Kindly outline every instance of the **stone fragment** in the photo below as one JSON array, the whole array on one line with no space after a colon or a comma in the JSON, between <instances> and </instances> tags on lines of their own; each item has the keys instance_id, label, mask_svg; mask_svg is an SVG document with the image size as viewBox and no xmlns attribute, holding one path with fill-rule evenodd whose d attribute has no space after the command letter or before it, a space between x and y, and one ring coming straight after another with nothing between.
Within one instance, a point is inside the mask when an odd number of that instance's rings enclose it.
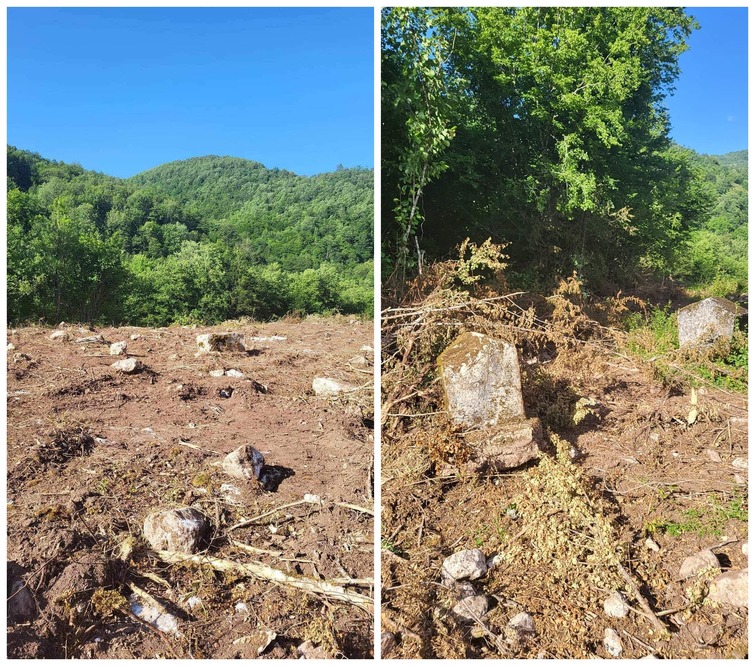
<instances>
[{"instance_id":1,"label":"stone fragment","mask_svg":"<svg viewBox=\"0 0 755 666\"><path fill-rule=\"evenodd\" d=\"M727 299L712 297L687 306L679 310L677 314L679 347L704 346L710 344L721 337L732 338L737 317L745 312L741 308Z\"/></svg>"},{"instance_id":2,"label":"stone fragment","mask_svg":"<svg viewBox=\"0 0 755 666\"><path fill-rule=\"evenodd\" d=\"M14 351L16 348L14 344L12 343L8 343L7 347L7 351Z\"/></svg>"},{"instance_id":3,"label":"stone fragment","mask_svg":"<svg viewBox=\"0 0 755 666\"><path fill-rule=\"evenodd\" d=\"M50 336L50 340L64 342L70 340L70 335L64 330L55 330Z\"/></svg>"},{"instance_id":4,"label":"stone fragment","mask_svg":"<svg viewBox=\"0 0 755 666\"><path fill-rule=\"evenodd\" d=\"M143 336L139 335L141 334L130 334L130 340L135 341L141 339L142 339Z\"/></svg>"},{"instance_id":5,"label":"stone fragment","mask_svg":"<svg viewBox=\"0 0 755 666\"><path fill-rule=\"evenodd\" d=\"M499 421L524 417L518 354L515 345L474 332L467 332L455 339L437 359L443 385L447 410L455 423L467 427L495 426Z\"/></svg>"},{"instance_id":6,"label":"stone fragment","mask_svg":"<svg viewBox=\"0 0 755 666\"><path fill-rule=\"evenodd\" d=\"M720 569L720 564L718 559L714 553L709 549L703 549L697 554L687 557L683 562L680 568L679 575L679 579L687 579L697 575L704 570L713 568Z\"/></svg>"},{"instance_id":7,"label":"stone fragment","mask_svg":"<svg viewBox=\"0 0 755 666\"><path fill-rule=\"evenodd\" d=\"M144 522L143 533L146 540L156 550L162 550L192 554L197 552L203 548L209 538L211 528L210 523L206 516L194 508L186 507L178 509L158 510L147 515Z\"/></svg>"},{"instance_id":8,"label":"stone fragment","mask_svg":"<svg viewBox=\"0 0 755 666\"><path fill-rule=\"evenodd\" d=\"M731 463L732 466L737 469L748 470L748 462L747 458L738 457L733 459Z\"/></svg>"},{"instance_id":9,"label":"stone fragment","mask_svg":"<svg viewBox=\"0 0 755 666\"><path fill-rule=\"evenodd\" d=\"M176 636L180 636L177 618L160 605L153 599L143 598L132 593L128 598L130 606L131 612L138 617L151 625L160 632Z\"/></svg>"},{"instance_id":10,"label":"stone fragment","mask_svg":"<svg viewBox=\"0 0 755 666\"><path fill-rule=\"evenodd\" d=\"M363 345L360 347L360 351L369 354L373 354L374 350L372 346L370 345Z\"/></svg>"},{"instance_id":11,"label":"stone fragment","mask_svg":"<svg viewBox=\"0 0 755 666\"><path fill-rule=\"evenodd\" d=\"M111 344L109 350L110 355L126 355L127 345L126 341L120 341Z\"/></svg>"},{"instance_id":12,"label":"stone fragment","mask_svg":"<svg viewBox=\"0 0 755 666\"><path fill-rule=\"evenodd\" d=\"M133 358L127 358L114 362L111 367L126 374L132 374L137 373L144 369L144 365L140 360Z\"/></svg>"},{"instance_id":13,"label":"stone fragment","mask_svg":"<svg viewBox=\"0 0 755 666\"><path fill-rule=\"evenodd\" d=\"M297 649L304 659L330 659L335 658L321 645L315 646L311 640L307 640L300 644Z\"/></svg>"},{"instance_id":14,"label":"stone fragment","mask_svg":"<svg viewBox=\"0 0 755 666\"><path fill-rule=\"evenodd\" d=\"M617 632L611 628L606 628L604 634L604 639L603 643L606 650L611 657L619 657L623 650L622 642Z\"/></svg>"},{"instance_id":15,"label":"stone fragment","mask_svg":"<svg viewBox=\"0 0 755 666\"><path fill-rule=\"evenodd\" d=\"M209 375L212 377L223 377L225 374L225 370L221 369L210 370Z\"/></svg>"},{"instance_id":16,"label":"stone fragment","mask_svg":"<svg viewBox=\"0 0 755 666\"><path fill-rule=\"evenodd\" d=\"M348 364L354 368L365 369L370 366L370 362L365 355L356 355L349 359Z\"/></svg>"},{"instance_id":17,"label":"stone fragment","mask_svg":"<svg viewBox=\"0 0 755 666\"><path fill-rule=\"evenodd\" d=\"M397 639L394 633L385 631L381 633L381 645L380 656L384 658L389 656L397 646Z\"/></svg>"},{"instance_id":18,"label":"stone fragment","mask_svg":"<svg viewBox=\"0 0 755 666\"><path fill-rule=\"evenodd\" d=\"M244 377L244 373L236 369L230 369L226 371L225 370L225 375L231 377L238 378L242 378Z\"/></svg>"},{"instance_id":19,"label":"stone fragment","mask_svg":"<svg viewBox=\"0 0 755 666\"><path fill-rule=\"evenodd\" d=\"M37 608L33 593L23 580L15 580L9 585L7 607L8 619L11 624L33 621L37 614Z\"/></svg>"},{"instance_id":20,"label":"stone fragment","mask_svg":"<svg viewBox=\"0 0 755 666\"><path fill-rule=\"evenodd\" d=\"M748 542L743 542L741 547L741 551L744 556L747 557L748 555Z\"/></svg>"},{"instance_id":21,"label":"stone fragment","mask_svg":"<svg viewBox=\"0 0 755 666\"><path fill-rule=\"evenodd\" d=\"M451 613L458 621L465 623L474 623L480 620L488 612L489 606L488 598L484 595L476 595L463 598L452 608Z\"/></svg>"},{"instance_id":22,"label":"stone fragment","mask_svg":"<svg viewBox=\"0 0 755 666\"><path fill-rule=\"evenodd\" d=\"M520 612L508 621L508 626L515 630L519 634L534 634L536 631L534 620L530 614L525 612Z\"/></svg>"},{"instance_id":23,"label":"stone fragment","mask_svg":"<svg viewBox=\"0 0 755 666\"><path fill-rule=\"evenodd\" d=\"M486 467L496 471L501 471L518 467L538 458L539 454L539 448L537 442L540 437L541 428L538 419L529 419L500 424L496 427L473 431L466 434L465 439L472 447L473 459L470 463L470 468L474 471L483 471Z\"/></svg>"},{"instance_id":24,"label":"stone fragment","mask_svg":"<svg viewBox=\"0 0 755 666\"><path fill-rule=\"evenodd\" d=\"M196 339L200 352L222 351L243 352L247 350L245 343L244 336L234 332L226 332L222 333L213 333L198 335Z\"/></svg>"},{"instance_id":25,"label":"stone fragment","mask_svg":"<svg viewBox=\"0 0 755 666\"><path fill-rule=\"evenodd\" d=\"M326 397L335 396L341 393L354 390L354 387L346 383L334 379L323 377L315 377L312 383L312 389L316 396Z\"/></svg>"},{"instance_id":26,"label":"stone fragment","mask_svg":"<svg viewBox=\"0 0 755 666\"><path fill-rule=\"evenodd\" d=\"M716 463L721 462L721 458L720 454L716 451L712 449L706 449L706 454L709 460Z\"/></svg>"},{"instance_id":27,"label":"stone fragment","mask_svg":"<svg viewBox=\"0 0 755 666\"><path fill-rule=\"evenodd\" d=\"M711 582L708 597L711 601L736 607L748 607L748 569L736 571L728 571L719 575Z\"/></svg>"},{"instance_id":28,"label":"stone fragment","mask_svg":"<svg viewBox=\"0 0 755 666\"><path fill-rule=\"evenodd\" d=\"M654 552L659 552L660 550L660 546L651 538L649 537L644 541L646 548Z\"/></svg>"},{"instance_id":29,"label":"stone fragment","mask_svg":"<svg viewBox=\"0 0 755 666\"><path fill-rule=\"evenodd\" d=\"M262 469L265 463L263 455L251 445L242 445L227 455L223 461L223 469L231 477L247 480L259 480Z\"/></svg>"},{"instance_id":30,"label":"stone fragment","mask_svg":"<svg viewBox=\"0 0 755 666\"><path fill-rule=\"evenodd\" d=\"M446 558L442 566L442 577L447 579L458 580L466 579L470 580L474 580L483 576L487 571L487 567L486 560L482 552L478 549L471 549L457 552Z\"/></svg>"},{"instance_id":31,"label":"stone fragment","mask_svg":"<svg viewBox=\"0 0 755 666\"><path fill-rule=\"evenodd\" d=\"M98 335L88 336L82 337L75 340L76 344L96 343L100 343L104 344L105 340L101 334L96 334Z\"/></svg>"},{"instance_id":32,"label":"stone fragment","mask_svg":"<svg viewBox=\"0 0 755 666\"><path fill-rule=\"evenodd\" d=\"M629 607L623 595L618 591L614 591L609 597L604 600L604 611L609 617L618 618L622 618L627 616L629 612Z\"/></svg>"}]
</instances>

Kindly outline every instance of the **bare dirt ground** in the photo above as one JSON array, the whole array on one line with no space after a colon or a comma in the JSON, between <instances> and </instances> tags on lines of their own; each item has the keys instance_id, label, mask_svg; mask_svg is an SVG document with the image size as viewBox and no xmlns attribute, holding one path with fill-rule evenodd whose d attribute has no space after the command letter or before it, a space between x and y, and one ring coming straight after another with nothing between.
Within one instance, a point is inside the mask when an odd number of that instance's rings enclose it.
<instances>
[{"instance_id":1,"label":"bare dirt ground","mask_svg":"<svg viewBox=\"0 0 755 666\"><path fill-rule=\"evenodd\" d=\"M8 331L8 568L11 616L8 631L9 658L259 658L299 658L299 645L311 640L312 656L363 658L373 655L371 608L332 596L262 580L241 570L220 571L208 565L209 559L266 564L294 580L326 581L359 599L372 596L373 558L372 470L373 458L371 353L368 366L356 367L349 362L373 341L372 323L337 317L261 324L228 323L218 327L127 328L92 330L64 326L71 340L50 340L50 328L21 328ZM204 562L168 563L160 559L141 536L144 518L151 510L193 505L212 521L213 534ZM281 474L275 492L225 475L221 463L225 455L242 445L253 444ZM197 354L197 334L232 330L244 334L250 351ZM114 370L107 343L76 343L75 339L98 334L108 343L126 340L129 354L145 363L144 371L129 376ZM155 600L175 621L174 631L161 631L134 612L139 590ZM330 376L361 388L340 398L314 397L311 386L314 376ZM241 371L243 377L209 375L218 369ZM255 518L247 526L231 529L238 523Z\"/></svg>"},{"instance_id":2,"label":"bare dirt ground","mask_svg":"<svg viewBox=\"0 0 755 666\"><path fill-rule=\"evenodd\" d=\"M684 559L704 549L713 549L722 571L748 568L742 546L747 540L747 396L698 383L694 398L689 384L659 381L651 363L631 359L609 344L578 341L579 331L573 319L560 344L532 345L537 320L508 303L476 301L438 289L416 306L389 310L383 338L382 543L382 624L387 658L609 658L603 639L606 628L616 630L622 646L621 658L745 658L747 654L747 608L712 603L707 594L716 569L682 581L678 573ZM465 471L466 446L447 419L433 359L464 330L476 330L518 343L522 361L522 383L526 417L539 417L544 427L540 461L506 473L477 475ZM475 621L460 622L451 610L465 594L441 579L443 559L463 549L480 549L492 566L484 577L472 583L477 595L486 595L490 610ZM616 589L624 595L631 609L625 618L608 617L602 603ZM512 631L507 622L523 611L534 619L534 634Z\"/></svg>"}]
</instances>

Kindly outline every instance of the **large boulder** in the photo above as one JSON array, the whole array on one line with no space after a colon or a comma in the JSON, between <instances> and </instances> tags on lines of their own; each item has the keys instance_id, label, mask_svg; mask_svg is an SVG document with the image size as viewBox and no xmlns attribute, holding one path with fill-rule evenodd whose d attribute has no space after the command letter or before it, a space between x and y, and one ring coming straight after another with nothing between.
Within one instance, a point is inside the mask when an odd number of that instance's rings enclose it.
<instances>
[{"instance_id":1,"label":"large boulder","mask_svg":"<svg viewBox=\"0 0 755 666\"><path fill-rule=\"evenodd\" d=\"M500 421L524 417L524 412L518 354L515 345L474 332L467 332L456 338L437 359L443 385L447 410L455 423L463 427L494 426Z\"/></svg>"},{"instance_id":2,"label":"large boulder","mask_svg":"<svg viewBox=\"0 0 755 666\"><path fill-rule=\"evenodd\" d=\"M735 328L737 318L745 313L741 307L724 298L711 297L684 307L677 312L679 348L709 345L721 337L731 338Z\"/></svg>"}]
</instances>

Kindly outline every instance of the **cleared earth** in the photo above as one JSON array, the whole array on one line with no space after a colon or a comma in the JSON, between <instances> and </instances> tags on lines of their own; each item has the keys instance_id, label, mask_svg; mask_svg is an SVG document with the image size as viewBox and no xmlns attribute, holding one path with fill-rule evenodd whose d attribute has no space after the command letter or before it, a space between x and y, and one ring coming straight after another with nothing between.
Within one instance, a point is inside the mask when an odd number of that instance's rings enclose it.
<instances>
[{"instance_id":1,"label":"cleared earth","mask_svg":"<svg viewBox=\"0 0 755 666\"><path fill-rule=\"evenodd\" d=\"M228 323L220 327L108 328L94 331L73 326L8 330L8 566L11 620L8 631L9 658L147 658L298 658L302 643L311 656L372 656L373 499L372 360L373 323L337 317L284 320L269 324ZM141 537L145 516L154 509L194 506L211 519L213 534L203 558L175 563L162 560ZM258 484L229 477L222 468L223 456L246 443L256 447L279 474L274 492ZM197 334L234 330L246 336L247 351L197 354ZM113 369L108 343L126 341L128 354L144 363L143 371L128 375ZM332 399L313 396L312 379L324 375L350 384L355 389ZM139 610L153 602L175 623L160 630ZM281 572L279 583L263 580L242 566L257 563ZM291 587L290 581L315 581L314 587ZM55 329L67 332L68 339L50 339ZM105 342L75 342L99 334Z\"/></svg>"}]
</instances>

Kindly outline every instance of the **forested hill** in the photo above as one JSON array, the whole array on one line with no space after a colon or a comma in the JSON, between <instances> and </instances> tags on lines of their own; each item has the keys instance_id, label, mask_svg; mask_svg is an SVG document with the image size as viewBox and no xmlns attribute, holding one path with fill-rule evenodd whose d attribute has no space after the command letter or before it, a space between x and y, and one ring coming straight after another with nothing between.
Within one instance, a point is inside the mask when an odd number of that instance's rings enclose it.
<instances>
[{"instance_id":1,"label":"forested hill","mask_svg":"<svg viewBox=\"0 0 755 666\"><path fill-rule=\"evenodd\" d=\"M228 157L204 157L168 163L128 179L115 178L8 146L8 295L9 321L69 320L158 325L180 322L215 322L243 316L267 319L294 311L306 313L335 311L365 314L372 313L373 172L366 169L344 169L308 178L243 159Z\"/></svg>"}]
</instances>

